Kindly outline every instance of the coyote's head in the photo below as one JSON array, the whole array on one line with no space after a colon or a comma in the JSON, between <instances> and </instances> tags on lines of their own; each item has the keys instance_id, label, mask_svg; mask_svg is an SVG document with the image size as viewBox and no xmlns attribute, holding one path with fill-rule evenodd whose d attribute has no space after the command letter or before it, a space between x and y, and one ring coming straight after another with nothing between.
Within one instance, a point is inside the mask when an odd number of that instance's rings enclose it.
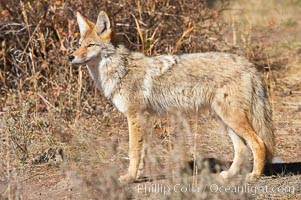
<instances>
[{"instance_id":1,"label":"coyote's head","mask_svg":"<svg viewBox=\"0 0 301 200\"><path fill-rule=\"evenodd\" d=\"M101 59L104 57L107 57L113 44L110 43L111 39L111 28L109 18L105 12L101 11L98 16L96 24L86 19L77 11L77 19L79 27L80 33L80 38L79 42L80 46L73 54L69 56L69 60L74 64L84 64L92 61L98 58Z\"/></svg>"}]
</instances>

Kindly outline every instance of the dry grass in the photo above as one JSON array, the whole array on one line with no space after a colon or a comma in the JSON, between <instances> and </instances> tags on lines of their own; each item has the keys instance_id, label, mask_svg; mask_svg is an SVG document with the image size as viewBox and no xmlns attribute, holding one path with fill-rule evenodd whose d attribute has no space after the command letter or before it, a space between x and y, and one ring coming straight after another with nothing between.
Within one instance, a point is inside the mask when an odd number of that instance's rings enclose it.
<instances>
[{"instance_id":1,"label":"dry grass","mask_svg":"<svg viewBox=\"0 0 301 200\"><path fill-rule=\"evenodd\" d=\"M213 157L228 161L232 159L232 144L226 135L217 134L217 124L209 113L188 118L176 113L160 119L153 119L153 123L146 175L155 179L165 175L166 179L155 180L151 182L136 183L129 186L121 186L117 181L119 175L125 172L128 162L128 139L126 119L96 90L84 67L74 68L69 64L67 56L75 48L79 36L74 14L78 10L90 19L95 19L100 10L106 10L114 21L115 43L122 43L132 50L141 51L148 55L154 55L166 53L180 53L214 51L224 51L236 53L246 56L261 70L271 93L270 97L273 103L277 142L276 156L288 162L300 162L301 153L300 126L300 94L301 86L300 35L301 19L298 14L301 10L300 1L271 1L255 0L223 1L169 1L165 0L151 1L98 1L94 0L82 1L26 1L0 1L0 39L1 43L0 60L0 199L109 199L126 199L130 198L143 199L209 199L244 199L248 198L263 199L267 198L292 199L300 198L300 176L268 177L261 179L253 185L266 185L270 187L284 185L295 188L294 193L290 192L270 194L262 193L254 195L247 192L241 193L212 192L209 186L213 184L226 185L244 185L241 177L223 184L215 174L210 174L205 164L201 162L195 163L200 170L193 177L180 156L182 145L191 152L197 150L196 158L199 162L204 157ZM139 187L149 188L153 185L172 188L175 184L198 186L201 192L170 192L165 195L160 192L138 192ZM33 164L31 160L50 147L64 149L64 161Z\"/></svg>"}]
</instances>

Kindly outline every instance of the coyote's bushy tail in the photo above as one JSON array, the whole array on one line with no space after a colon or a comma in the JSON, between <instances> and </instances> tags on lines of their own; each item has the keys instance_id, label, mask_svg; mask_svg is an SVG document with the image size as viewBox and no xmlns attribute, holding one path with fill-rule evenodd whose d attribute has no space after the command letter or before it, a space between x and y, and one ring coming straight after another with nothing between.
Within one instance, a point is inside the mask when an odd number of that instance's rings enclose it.
<instances>
[{"instance_id":1,"label":"coyote's bushy tail","mask_svg":"<svg viewBox=\"0 0 301 200\"><path fill-rule=\"evenodd\" d=\"M272 119L272 112L269 101L268 100L266 91L262 83L261 79L256 77L254 80L253 85L252 106L248 116L254 130L263 141L266 147L266 158L268 162L271 162L273 158L274 152L275 143L274 130Z\"/></svg>"}]
</instances>

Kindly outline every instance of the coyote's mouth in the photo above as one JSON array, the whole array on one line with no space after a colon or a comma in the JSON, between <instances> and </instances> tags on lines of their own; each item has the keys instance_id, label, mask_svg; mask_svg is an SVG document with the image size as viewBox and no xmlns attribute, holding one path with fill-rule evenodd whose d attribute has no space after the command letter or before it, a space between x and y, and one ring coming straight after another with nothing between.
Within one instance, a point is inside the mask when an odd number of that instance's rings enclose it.
<instances>
[{"instance_id":1,"label":"coyote's mouth","mask_svg":"<svg viewBox=\"0 0 301 200\"><path fill-rule=\"evenodd\" d=\"M81 65L86 64L92 60L90 59L85 59L80 61L73 60L75 61L71 61L72 64L77 65Z\"/></svg>"}]
</instances>

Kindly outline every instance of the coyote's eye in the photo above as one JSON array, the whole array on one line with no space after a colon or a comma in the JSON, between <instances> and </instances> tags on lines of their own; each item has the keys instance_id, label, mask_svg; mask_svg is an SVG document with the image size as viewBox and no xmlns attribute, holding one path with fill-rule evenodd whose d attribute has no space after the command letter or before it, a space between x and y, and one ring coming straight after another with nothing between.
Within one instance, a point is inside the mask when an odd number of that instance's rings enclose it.
<instances>
[{"instance_id":1,"label":"coyote's eye","mask_svg":"<svg viewBox=\"0 0 301 200\"><path fill-rule=\"evenodd\" d=\"M94 44L89 44L88 47L92 47L96 45Z\"/></svg>"}]
</instances>

